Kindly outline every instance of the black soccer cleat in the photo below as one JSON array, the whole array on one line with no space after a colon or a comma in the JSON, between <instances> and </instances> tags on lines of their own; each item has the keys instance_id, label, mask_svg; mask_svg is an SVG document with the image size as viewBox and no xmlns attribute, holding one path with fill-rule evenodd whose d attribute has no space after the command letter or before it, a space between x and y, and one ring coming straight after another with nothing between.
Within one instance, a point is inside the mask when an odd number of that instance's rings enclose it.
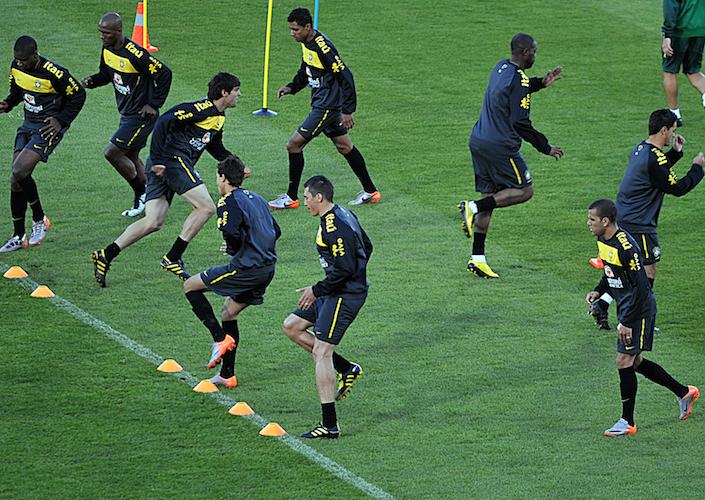
<instances>
[{"instance_id":1,"label":"black soccer cleat","mask_svg":"<svg viewBox=\"0 0 705 500\"><path fill-rule=\"evenodd\" d=\"M301 438L312 439L337 439L340 434L340 430L338 426L331 427L327 427L323 426L322 422L319 422L313 429L307 432L301 434Z\"/></svg>"},{"instance_id":2,"label":"black soccer cleat","mask_svg":"<svg viewBox=\"0 0 705 500\"><path fill-rule=\"evenodd\" d=\"M184 268L183 260L179 259L175 261L170 261L166 255L162 259L160 265L164 271L173 273L175 275L182 281L188 280L191 276Z\"/></svg>"},{"instance_id":3,"label":"black soccer cleat","mask_svg":"<svg viewBox=\"0 0 705 500\"><path fill-rule=\"evenodd\" d=\"M352 389L353 384L360 378L363 376L363 372L359 364L352 363L350 369L344 373L340 375L338 382L338 391L334 400L339 401L345 399L349 394Z\"/></svg>"},{"instance_id":4,"label":"black soccer cleat","mask_svg":"<svg viewBox=\"0 0 705 500\"><path fill-rule=\"evenodd\" d=\"M110 267L110 263L105 256L105 250L101 249L93 252L91 256L94 267L94 275L96 280L100 287L107 287L106 279L108 271Z\"/></svg>"},{"instance_id":5,"label":"black soccer cleat","mask_svg":"<svg viewBox=\"0 0 705 500\"><path fill-rule=\"evenodd\" d=\"M595 301L592 305L589 313L593 318L597 327L601 330L605 330L609 331L611 328L608 322L608 311L604 307L600 305L599 301Z\"/></svg>"}]
</instances>

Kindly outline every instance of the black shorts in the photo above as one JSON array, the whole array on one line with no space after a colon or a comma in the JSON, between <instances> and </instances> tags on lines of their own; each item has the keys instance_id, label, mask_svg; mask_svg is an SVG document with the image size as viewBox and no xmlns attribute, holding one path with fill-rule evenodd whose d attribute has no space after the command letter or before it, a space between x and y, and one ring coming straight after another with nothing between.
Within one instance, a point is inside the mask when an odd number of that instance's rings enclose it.
<instances>
[{"instance_id":1,"label":"black shorts","mask_svg":"<svg viewBox=\"0 0 705 500\"><path fill-rule=\"evenodd\" d=\"M701 71L703 52L705 45L705 37L693 37L685 38L671 37L671 43L673 50L673 56L668 57L662 53L663 59L662 66L663 72L674 73L679 73L682 65L683 73L688 74L695 74Z\"/></svg>"},{"instance_id":2,"label":"black shorts","mask_svg":"<svg viewBox=\"0 0 705 500\"><path fill-rule=\"evenodd\" d=\"M121 117L118 129L112 137L110 142L123 151L140 151L146 144L149 136L155 125L158 115L151 119L144 120L138 115L121 115Z\"/></svg>"},{"instance_id":3,"label":"black shorts","mask_svg":"<svg viewBox=\"0 0 705 500\"><path fill-rule=\"evenodd\" d=\"M649 317L643 318L632 325L624 325L632 327L632 338L631 343L626 345L622 343L618 335L617 340L617 352L632 355L636 355L644 351L652 351L654 329L656 314Z\"/></svg>"},{"instance_id":4,"label":"black shorts","mask_svg":"<svg viewBox=\"0 0 705 500\"><path fill-rule=\"evenodd\" d=\"M644 256L643 265L652 265L661 260L661 251L657 235L656 233L641 233L633 232L632 235L642 249Z\"/></svg>"},{"instance_id":5,"label":"black shorts","mask_svg":"<svg viewBox=\"0 0 705 500\"><path fill-rule=\"evenodd\" d=\"M332 138L344 135L349 131L343 126L342 112L335 110L314 108L296 131L308 141L319 135L322 131L327 137Z\"/></svg>"},{"instance_id":6,"label":"black shorts","mask_svg":"<svg viewBox=\"0 0 705 500\"><path fill-rule=\"evenodd\" d=\"M293 314L313 324L315 337L321 341L336 345L340 343L344 334L364 304L367 296L363 295L344 295L319 297L307 310L297 309L293 311Z\"/></svg>"},{"instance_id":7,"label":"black shorts","mask_svg":"<svg viewBox=\"0 0 705 500\"><path fill-rule=\"evenodd\" d=\"M181 157L176 156L164 163L166 168L162 176L155 175L152 171L153 162L149 157L145 166L145 173L147 178L146 193L145 197L146 201L157 199L164 196L170 204L175 193L181 195L190 190L198 186L203 184L199 174L193 167L184 162Z\"/></svg>"},{"instance_id":8,"label":"black shorts","mask_svg":"<svg viewBox=\"0 0 705 500\"><path fill-rule=\"evenodd\" d=\"M495 193L503 189L510 188L524 189L532 184L532 178L527 164L518 151L514 153L490 146L473 144L471 140L470 148L475 176L475 191L481 193Z\"/></svg>"},{"instance_id":9,"label":"black shorts","mask_svg":"<svg viewBox=\"0 0 705 500\"><path fill-rule=\"evenodd\" d=\"M41 161L46 162L48 158L62 139L68 127L62 128L59 132L49 139L43 139L40 133L40 129L47 125L44 123L26 122L25 122L18 128L13 152L17 152L26 149L33 151L41 157Z\"/></svg>"},{"instance_id":10,"label":"black shorts","mask_svg":"<svg viewBox=\"0 0 705 500\"><path fill-rule=\"evenodd\" d=\"M266 267L238 271L230 264L212 267L199 274L208 289L219 295L232 298L235 302L250 305L259 305L263 303L266 289L274 277L274 264Z\"/></svg>"}]
</instances>

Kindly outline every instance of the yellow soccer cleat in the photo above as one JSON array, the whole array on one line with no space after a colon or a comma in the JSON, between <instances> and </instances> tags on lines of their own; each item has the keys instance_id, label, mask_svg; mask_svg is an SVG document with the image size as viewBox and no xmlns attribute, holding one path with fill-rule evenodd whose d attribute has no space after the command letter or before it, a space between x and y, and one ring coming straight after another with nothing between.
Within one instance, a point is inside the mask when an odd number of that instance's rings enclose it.
<instances>
[{"instance_id":1,"label":"yellow soccer cleat","mask_svg":"<svg viewBox=\"0 0 705 500\"><path fill-rule=\"evenodd\" d=\"M482 278L490 279L499 278L499 275L494 272L486 262L475 261L471 259L468 263L467 266L468 271Z\"/></svg>"},{"instance_id":2,"label":"yellow soccer cleat","mask_svg":"<svg viewBox=\"0 0 705 500\"><path fill-rule=\"evenodd\" d=\"M472 238L473 227L474 217L475 215L469 207L469 201L463 200L457 205L461 218L461 226L463 231L467 238Z\"/></svg>"}]
</instances>

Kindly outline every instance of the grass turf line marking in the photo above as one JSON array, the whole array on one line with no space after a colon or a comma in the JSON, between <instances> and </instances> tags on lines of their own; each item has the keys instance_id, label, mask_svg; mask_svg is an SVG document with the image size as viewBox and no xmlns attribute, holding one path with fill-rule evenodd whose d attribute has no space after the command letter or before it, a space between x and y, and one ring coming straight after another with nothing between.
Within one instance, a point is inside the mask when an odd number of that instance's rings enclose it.
<instances>
[{"instance_id":1,"label":"grass turf line marking","mask_svg":"<svg viewBox=\"0 0 705 500\"><path fill-rule=\"evenodd\" d=\"M332 474L362 491L373 498L386 499L393 499L394 497L382 489L358 476L341 465L290 435L275 438L282 442ZM98 319L69 301L56 295L48 299L58 308L64 311L83 323L102 333L126 348L157 366L163 362L164 358ZM185 370L180 372L169 374L193 387L201 380ZM228 409L238 401L218 392L206 394ZM256 413L243 417L261 429L270 422ZM33 291L39 284L28 278L12 279L17 284L29 290ZM4 274L10 267L0 261L0 273Z\"/></svg>"}]
</instances>

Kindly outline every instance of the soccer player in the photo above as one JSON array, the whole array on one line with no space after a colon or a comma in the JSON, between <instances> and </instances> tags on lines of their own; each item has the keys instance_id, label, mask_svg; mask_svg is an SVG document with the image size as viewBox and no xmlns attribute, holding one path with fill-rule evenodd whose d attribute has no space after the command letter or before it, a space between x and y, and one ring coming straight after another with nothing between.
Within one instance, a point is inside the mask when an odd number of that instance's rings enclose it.
<instances>
[{"instance_id":1,"label":"soccer player","mask_svg":"<svg viewBox=\"0 0 705 500\"><path fill-rule=\"evenodd\" d=\"M157 120L151 142L150 152L145 169L147 177L145 217L133 223L110 245L92 253L95 279L101 287L106 287L106 276L112 261L121 251L151 233L161 229L174 194L178 194L194 207L184 223L180 234L167 254L162 258L161 267L185 282L190 276L183 267L182 255L191 240L215 212L215 206L195 167L204 150L208 151L218 162L233 154L223 146L222 138L226 109L236 107L240 94L240 80L230 73L217 73L208 84L208 97L198 101L182 103L170 109Z\"/></svg>"},{"instance_id":2,"label":"soccer player","mask_svg":"<svg viewBox=\"0 0 705 500\"><path fill-rule=\"evenodd\" d=\"M0 252L8 252L38 245L44 241L51 224L44 212L32 173L40 161L46 162L82 108L85 101L85 91L71 75L68 70L38 54L36 41L32 37L25 35L16 40L10 74L10 94L0 102L0 113L7 113L20 103L24 103L24 123L18 128L15 141L10 182L10 202L14 231L12 237L0 248ZM25 216L28 203L31 208L33 221L29 242L26 237Z\"/></svg>"},{"instance_id":3,"label":"soccer player","mask_svg":"<svg viewBox=\"0 0 705 500\"><path fill-rule=\"evenodd\" d=\"M663 7L664 21L662 29L663 36L662 43L663 60L662 65L664 90L669 108L676 115L679 127L683 125L678 98L678 84L677 75L682 69L691 85L701 94L702 104L705 108L705 76L701 71L703 52L705 45L705 3L701 0L663 0Z\"/></svg>"},{"instance_id":4,"label":"soccer player","mask_svg":"<svg viewBox=\"0 0 705 500\"><path fill-rule=\"evenodd\" d=\"M529 78L524 72L534 65L537 48L536 42L529 34L519 33L511 39L511 58L499 61L491 72L484 98L481 116L473 127L469 142L475 176L475 190L481 194L481 198L475 201L462 200L458 206L462 219L462 226L467 238L474 238L471 258L468 263L467 270L483 278L499 278L486 262L485 244L492 213L495 208L505 207L526 202L533 196L532 178L527 165L519 151L523 140L528 141L540 152L558 159L564 155L562 147L550 145L545 136L534 128L530 120L531 94L551 85L557 80L561 72L561 66L551 70L542 78L537 77Z\"/></svg>"},{"instance_id":5,"label":"soccer player","mask_svg":"<svg viewBox=\"0 0 705 500\"><path fill-rule=\"evenodd\" d=\"M629 162L618 192L616 202L619 226L627 231L636 239L644 254L643 265L652 288L656 275L656 263L661 259L661 251L657 233L658 220L665 195L683 196L692 190L704 178L703 165L705 158L701 152L694 158L690 169L684 177L679 179L672 167L683 155L684 138L675 133L677 125L676 115L667 109L659 109L650 114L648 127L649 137L635 146L630 156ZM610 295L606 295L594 302L591 311L598 327L607 329L608 304L612 301ZM664 148L672 142L674 147L664 153Z\"/></svg>"},{"instance_id":6,"label":"soccer player","mask_svg":"<svg viewBox=\"0 0 705 500\"><path fill-rule=\"evenodd\" d=\"M212 354L208 364L210 369L223 360L220 373L210 379L214 384L232 388L237 386L234 365L236 350L239 343L238 314L248 306L262 304L264 294L274 275L276 258L275 243L281 234L281 230L269 211L267 203L259 194L241 188L245 173L244 163L237 157L231 155L217 165L217 186L221 197L217 204L217 228L222 231L227 253L232 256L230 263L208 269L189 278L184 284L185 294L195 314L209 330L213 338ZM222 326L218 321L208 300L204 293L208 289L226 298L221 312Z\"/></svg>"},{"instance_id":7,"label":"soccer player","mask_svg":"<svg viewBox=\"0 0 705 500\"><path fill-rule=\"evenodd\" d=\"M135 217L144 212L146 178L143 165L139 155L155 125L160 109L166 100L172 80L172 73L170 69L139 45L123 35L123 26L121 17L113 11L102 16L99 23L99 30L103 46L98 73L83 78L82 83L85 88L92 89L112 83L114 88L118 111L121 117L119 127L104 150L104 156L133 189L134 199L132 208L123 211L122 216Z\"/></svg>"},{"instance_id":8,"label":"soccer player","mask_svg":"<svg viewBox=\"0 0 705 500\"><path fill-rule=\"evenodd\" d=\"M617 328L617 350L616 363L619 375L622 406L622 417L609 429L604 432L605 437L635 434L637 430L634 420L634 409L637 390L637 373L671 390L678 398L680 420L686 420L691 413L693 403L699 396L698 387L682 385L657 364L644 358L642 353L652 349L654 323L656 315L656 302L642 264L644 255L636 241L631 235L617 225L617 209L611 200L602 199L594 202L589 206L587 223L590 230L597 238L599 255L604 263L604 275L596 287L585 298L590 304L609 289L617 301L619 324Z\"/></svg>"},{"instance_id":9,"label":"soccer player","mask_svg":"<svg viewBox=\"0 0 705 500\"><path fill-rule=\"evenodd\" d=\"M322 409L322 420L312 430L301 435L305 438L338 438L340 433L336 415L335 402L347 396L353 384L363 373L360 366L347 360L335 352L336 347L365 302L368 289L366 268L373 249L372 244L353 213L333 202L334 189L332 183L324 176L314 176L304 183L304 195L305 205L312 216L321 217L316 240L316 246L326 277L314 285L298 289L301 294L297 309L284 321L284 332L293 341L311 353L315 364L315 378ZM336 371L340 376L336 394ZM313 326L313 332L306 331Z\"/></svg>"},{"instance_id":10,"label":"soccer player","mask_svg":"<svg viewBox=\"0 0 705 500\"><path fill-rule=\"evenodd\" d=\"M381 194L371 179L367 169L364 157L351 141L348 132L355 124L352 114L356 111L356 93L353 75L338 53L336 48L326 36L312 28L312 18L308 9L298 8L289 13L288 20L291 36L301 44L303 60L299 70L292 81L278 90L277 95L279 99L288 94L295 94L307 86L311 87L311 103L312 111L288 141L287 146L289 161L289 184L287 192L268 203L272 209L294 209L299 207L298 190L304 166L303 149L311 140L322 132L334 143L339 153L342 154L361 183L363 189L350 204L357 205L380 202Z\"/></svg>"}]
</instances>

